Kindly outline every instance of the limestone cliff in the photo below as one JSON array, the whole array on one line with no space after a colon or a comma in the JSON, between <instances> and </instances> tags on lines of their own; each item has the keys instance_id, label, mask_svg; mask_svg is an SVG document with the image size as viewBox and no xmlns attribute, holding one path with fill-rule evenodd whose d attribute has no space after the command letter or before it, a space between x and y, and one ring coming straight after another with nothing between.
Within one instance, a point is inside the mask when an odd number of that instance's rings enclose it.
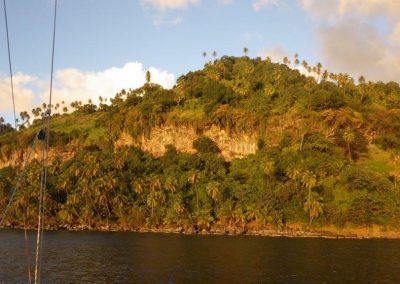
<instances>
[{"instance_id":1,"label":"limestone cliff","mask_svg":"<svg viewBox=\"0 0 400 284\"><path fill-rule=\"evenodd\" d=\"M189 126L175 126L163 125L163 126L153 128L148 136L143 135L138 139L133 139L127 132L123 132L119 139L116 142L116 146L131 145L137 146L144 151L148 152L155 156L160 156L164 154L166 149L165 145L174 145L179 152L194 153L197 151L193 148L193 142L201 134L213 140L217 145L221 151L222 155L227 161L236 158L242 158L250 154L254 154L257 149L257 140L255 136L243 133L239 134L228 134L226 130L213 126L206 128L200 133L193 127Z\"/></svg>"}]
</instances>

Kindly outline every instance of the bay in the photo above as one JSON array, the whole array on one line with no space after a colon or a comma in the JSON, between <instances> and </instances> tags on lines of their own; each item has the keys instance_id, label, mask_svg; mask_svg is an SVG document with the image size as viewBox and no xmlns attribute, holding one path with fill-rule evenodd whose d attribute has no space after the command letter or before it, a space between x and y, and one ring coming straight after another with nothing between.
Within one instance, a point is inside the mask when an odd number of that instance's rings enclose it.
<instances>
[{"instance_id":1,"label":"bay","mask_svg":"<svg viewBox=\"0 0 400 284\"><path fill-rule=\"evenodd\" d=\"M400 283L400 241L376 239L362 240L294 238L281 238L246 236L221 236L110 232L84 232L50 231L44 233L44 243L42 259L42 283ZM26 254L23 230L1 230L0 235L0 283L27 283L28 279L27 265L28 259L33 265L35 235L34 231L29 232L29 255Z\"/></svg>"}]
</instances>

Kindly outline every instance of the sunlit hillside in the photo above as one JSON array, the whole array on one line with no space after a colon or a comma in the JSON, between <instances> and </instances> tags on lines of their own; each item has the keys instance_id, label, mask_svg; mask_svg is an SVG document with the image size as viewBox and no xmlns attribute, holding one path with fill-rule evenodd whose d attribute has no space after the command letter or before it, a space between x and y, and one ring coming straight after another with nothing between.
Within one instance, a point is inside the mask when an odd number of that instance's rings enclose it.
<instances>
[{"instance_id":1,"label":"sunlit hillside","mask_svg":"<svg viewBox=\"0 0 400 284\"><path fill-rule=\"evenodd\" d=\"M324 70L322 65L312 66L295 58L291 64L286 57L283 64L245 57L225 57L206 64L203 70L191 72L179 78L176 85L170 91L152 83L150 72L144 87L133 90L121 90L111 102L100 99L100 106L89 102L58 103L50 124L50 161L46 214L51 226L94 228L106 226L129 229L162 227L237 232L267 228L283 229L295 225L305 228L336 227L367 227L375 225L397 230L400 216L398 179L400 175L400 88L398 83L369 82L362 76L356 81L346 74L334 74ZM0 205L5 206L17 172L22 164L30 144L41 127L41 115L49 106L44 106L22 114L21 119L33 121L31 125L16 131L2 122L0 130L1 188ZM8 219L8 224L19 225L24 218L31 226L36 223L37 209L34 197L38 194L41 145L38 141L24 181L17 195Z\"/></svg>"}]
</instances>

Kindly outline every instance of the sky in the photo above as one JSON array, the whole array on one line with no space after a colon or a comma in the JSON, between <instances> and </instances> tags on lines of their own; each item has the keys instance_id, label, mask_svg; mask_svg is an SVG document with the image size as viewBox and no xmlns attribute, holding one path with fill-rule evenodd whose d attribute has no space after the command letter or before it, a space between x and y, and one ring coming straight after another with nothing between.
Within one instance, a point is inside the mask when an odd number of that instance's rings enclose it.
<instances>
[{"instance_id":1,"label":"sky","mask_svg":"<svg viewBox=\"0 0 400 284\"><path fill-rule=\"evenodd\" d=\"M281 61L284 56L293 57L294 52L311 64L319 62L330 71L348 73L356 78L364 74L369 80L400 81L400 0L152 0L59 0L56 38L54 102L94 99L100 97L112 97L121 89L137 88L144 83L146 70L152 71L152 81L170 89L178 77L190 71L202 68L205 62L202 53L207 52L209 61L214 50L219 56L226 55L242 56L244 47L248 48L250 57L270 57L275 61ZM8 19L16 98L17 113L23 110L29 110L47 100L49 87L54 0L7 0ZM9 122L13 120L11 115L12 105L9 78L5 25L3 15L4 10L1 4L0 11L0 114Z\"/></svg>"}]
</instances>

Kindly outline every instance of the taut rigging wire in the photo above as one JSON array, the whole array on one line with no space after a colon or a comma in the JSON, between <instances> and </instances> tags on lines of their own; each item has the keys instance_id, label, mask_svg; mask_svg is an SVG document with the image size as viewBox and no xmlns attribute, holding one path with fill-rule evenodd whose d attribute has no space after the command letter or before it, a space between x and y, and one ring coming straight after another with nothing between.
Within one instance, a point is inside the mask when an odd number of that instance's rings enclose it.
<instances>
[{"instance_id":1,"label":"taut rigging wire","mask_svg":"<svg viewBox=\"0 0 400 284\"><path fill-rule=\"evenodd\" d=\"M45 211L45 201L47 181L48 167L48 153L50 138L50 123L52 107L53 80L54 70L54 58L55 52L56 34L57 12L57 5L58 1L55 0L54 7L53 31L52 52L50 82L49 101L48 108L45 113L43 120L43 126L42 130L44 130L46 134L46 140L43 147L42 162L42 168L41 181L39 203L38 222L37 235L36 247L35 270L35 284L40 282L41 264L41 252L43 245L43 234Z\"/></svg>"},{"instance_id":2,"label":"taut rigging wire","mask_svg":"<svg viewBox=\"0 0 400 284\"><path fill-rule=\"evenodd\" d=\"M7 46L8 50L9 68L10 78L11 90L13 107L14 121L14 126L17 131L17 121L15 105L15 98L14 91L13 78L12 65L10 47L9 32L8 25L7 8L6 4L6 0L3 0L4 12L5 24L6 30Z\"/></svg>"},{"instance_id":3,"label":"taut rigging wire","mask_svg":"<svg viewBox=\"0 0 400 284\"><path fill-rule=\"evenodd\" d=\"M50 89L48 109L46 110L42 120L42 128L35 137L30 147L26 158L23 164L21 172L18 177L16 184L12 191L10 198L2 217L0 220L0 227L2 226L6 216L14 198L16 192L26 172L26 167L37 140L43 140L42 159L42 166L40 182L39 204L38 217L37 237L36 241L35 274L35 284L40 282L41 260L41 251L43 244L43 225L45 205L45 199L47 180L48 153L50 138L50 123L52 107L53 80L54 68L55 41L56 37L57 5L57 0L55 0L54 10L53 33L51 67ZM9 65L11 89L13 106L14 120L15 129L17 130L17 122L15 106L15 101L12 66L11 57L9 35L7 14L6 5L6 0L3 0L4 12L6 27L7 41Z\"/></svg>"}]
</instances>

